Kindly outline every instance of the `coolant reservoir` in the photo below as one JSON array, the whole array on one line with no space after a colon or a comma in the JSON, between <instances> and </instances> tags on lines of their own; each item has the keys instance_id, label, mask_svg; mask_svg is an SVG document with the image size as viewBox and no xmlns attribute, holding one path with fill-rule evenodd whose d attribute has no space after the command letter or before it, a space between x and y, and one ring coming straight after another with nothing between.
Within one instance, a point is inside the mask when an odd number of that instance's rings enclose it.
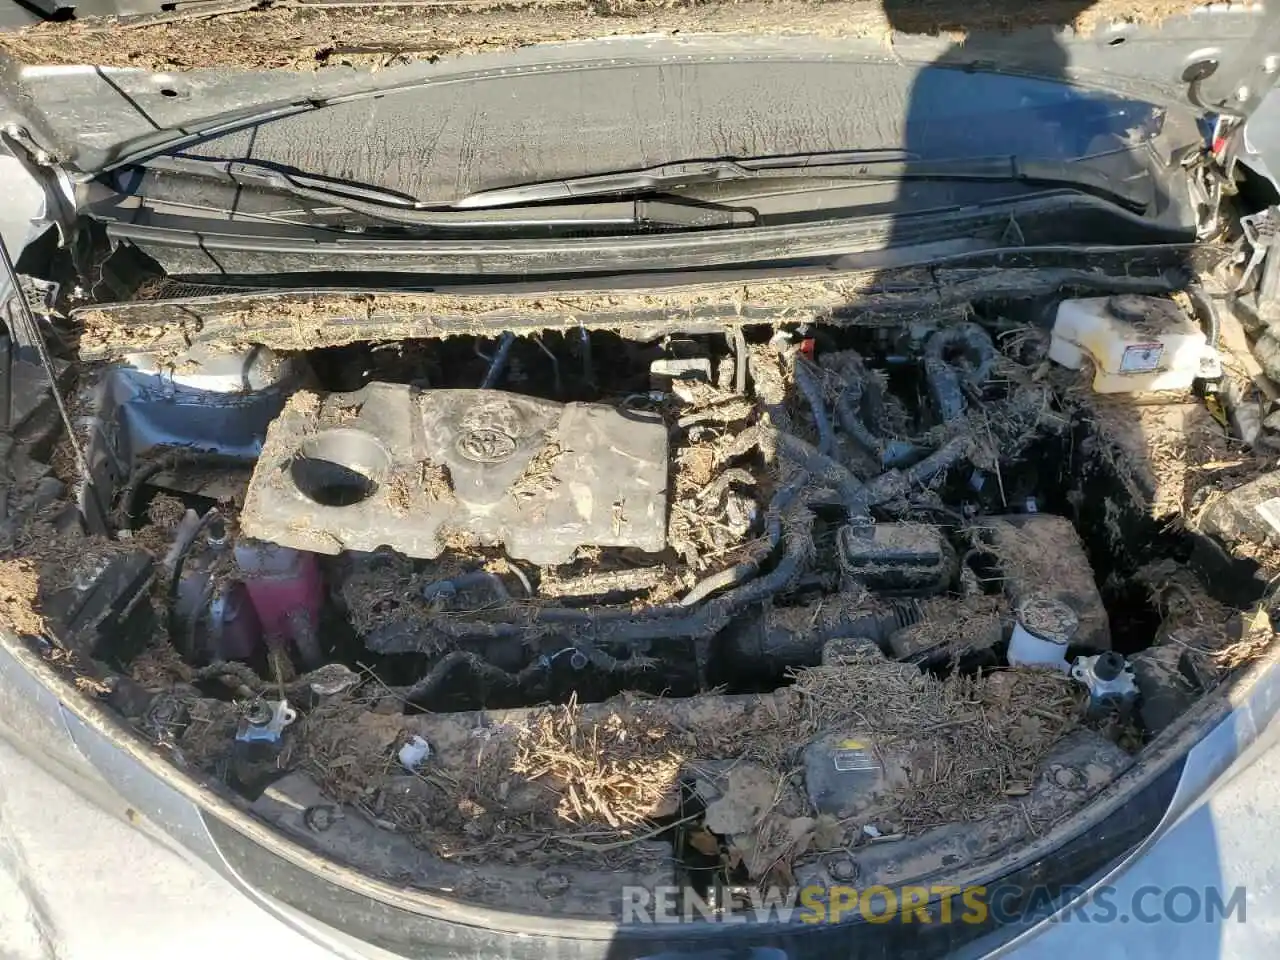
<instances>
[{"instance_id":1,"label":"coolant reservoir","mask_svg":"<svg viewBox=\"0 0 1280 960\"><path fill-rule=\"evenodd\" d=\"M1102 393L1186 390L1201 373L1202 363L1214 353L1198 323L1170 299L1130 294L1107 297L1071 299L1059 303L1048 358L1068 368L1079 369L1087 357L1095 364L1094 391Z\"/></svg>"}]
</instances>

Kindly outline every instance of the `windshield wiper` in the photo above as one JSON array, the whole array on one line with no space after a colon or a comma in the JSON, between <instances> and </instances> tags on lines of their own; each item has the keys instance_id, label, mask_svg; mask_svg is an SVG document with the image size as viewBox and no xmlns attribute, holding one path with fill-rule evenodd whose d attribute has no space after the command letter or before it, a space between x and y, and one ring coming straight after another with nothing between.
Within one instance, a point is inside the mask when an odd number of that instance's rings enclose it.
<instances>
[{"instance_id":1,"label":"windshield wiper","mask_svg":"<svg viewBox=\"0 0 1280 960\"><path fill-rule=\"evenodd\" d=\"M1103 170L1080 161L1026 160L1013 156L947 160L926 160L898 157L886 160L883 154L838 152L832 153L750 159L718 159L669 163L643 169L536 182L475 192L452 203L452 209L490 209L587 198L654 193L718 183L747 181L752 179L785 180L809 179L844 181L953 180L1021 182L1053 186L1067 186L1095 195L1133 210L1143 210L1151 203L1150 189L1140 189L1134 181L1117 182Z\"/></svg>"},{"instance_id":2,"label":"windshield wiper","mask_svg":"<svg viewBox=\"0 0 1280 960\"><path fill-rule=\"evenodd\" d=\"M141 165L148 169L219 179L229 183L280 192L296 198L349 211L390 223L413 226L458 229L528 227L670 229L706 229L754 225L759 218L752 209L676 197L619 195L611 198L604 194L598 196L611 202L585 202L574 197L564 203L506 204L492 208L482 206L471 210L454 209L451 205L428 204L386 189L338 181L245 160L213 160L168 156L151 158Z\"/></svg>"}]
</instances>

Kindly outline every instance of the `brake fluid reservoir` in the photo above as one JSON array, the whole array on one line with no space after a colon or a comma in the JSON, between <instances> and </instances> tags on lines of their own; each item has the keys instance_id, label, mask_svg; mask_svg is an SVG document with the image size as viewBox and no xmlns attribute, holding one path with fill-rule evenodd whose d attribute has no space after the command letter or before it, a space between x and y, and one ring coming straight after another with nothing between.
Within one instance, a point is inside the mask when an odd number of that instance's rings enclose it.
<instances>
[{"instance_id":1,"label":"brake fluid reservoir","mask_svg":"<svg viewBox=\"0 0 1280 960\"><path fill-rule=\"evenodd\" d=\"M1048 358L1070 369L1079 369L1088 357L1095 366L1094 391L1101 393L1140 392L1187 389L1202 372L1202 364L1213 359L1214 351L1196 320L1167 298L1122 294L1116 296L1062 300L1058 308Z\"/></svg>"},{"instance_id":2,"label":"brake fluid reservoir","mask_svg":"<svg viewBox=\"0 0 1280 960\"><path fill-rule=\"evenodd\" d=\"M1069 668L1066 659L1068 645L1077 633L1079 623L1078 616L1067 604L1047 596L1034 595L1021 602L1016 611L1016 620L1010 640L1007 657L1011 665L1042 667L1067 672Z\"/></svg>"}]
</instances>

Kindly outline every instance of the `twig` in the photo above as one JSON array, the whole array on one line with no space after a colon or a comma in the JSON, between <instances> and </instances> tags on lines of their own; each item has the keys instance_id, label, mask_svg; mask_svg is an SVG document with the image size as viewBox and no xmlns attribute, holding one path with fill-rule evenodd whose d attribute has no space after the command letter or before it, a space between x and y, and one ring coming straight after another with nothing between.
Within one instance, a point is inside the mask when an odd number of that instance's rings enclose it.
<instances>
[{"instance_id":1,"label":"twig","mask_svg":"<svg viewBox=\"0 0 1280 960\"><path fill-rule=\"evenodd\" d=\"M408 700L394 689L383 681L375 672L373 668L357 660L356 665L360 670L362 675L366 676L377 684L387 693L395 699L406 705L410 705Z\"/></svg>"},{"instance_id":2,"label":"twig","mask_svg":"<svg viewBox=\"0 0 1280 960\"><path fill-rule=\"evenodd\" d=\"M670 829L692 821L702 816L700 811L665 825L656 827L650 831L621 840L609 843L599 844L586 842L562 835L554 835L548 839L580 849L602 852L622 848L654 837Z\"/></svg>"}]
</instances>

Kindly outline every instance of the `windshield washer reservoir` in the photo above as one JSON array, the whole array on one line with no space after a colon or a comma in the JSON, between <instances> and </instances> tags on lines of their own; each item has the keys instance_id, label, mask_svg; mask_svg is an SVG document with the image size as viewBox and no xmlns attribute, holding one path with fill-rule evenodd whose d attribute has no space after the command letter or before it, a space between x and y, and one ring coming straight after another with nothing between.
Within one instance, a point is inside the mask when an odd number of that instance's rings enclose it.
<instances>
[{"instance_id":1,"label":"windshield washer reservoir","mask_svg":"<svg viewBox=\"0 0 1280 960\"><path fill-rule=\"evenodd\" d=\"M1101 393L1129 393L1188 389L1201 373L1202 361L1213 351L1197 322L1168 298L1121 294L1116 296L1065 300L1059 303L1049 353L1050 359L1070 369L1080 369L1087 357L1095 364L1094 391Z\"/></svg>"}]
</instances>

